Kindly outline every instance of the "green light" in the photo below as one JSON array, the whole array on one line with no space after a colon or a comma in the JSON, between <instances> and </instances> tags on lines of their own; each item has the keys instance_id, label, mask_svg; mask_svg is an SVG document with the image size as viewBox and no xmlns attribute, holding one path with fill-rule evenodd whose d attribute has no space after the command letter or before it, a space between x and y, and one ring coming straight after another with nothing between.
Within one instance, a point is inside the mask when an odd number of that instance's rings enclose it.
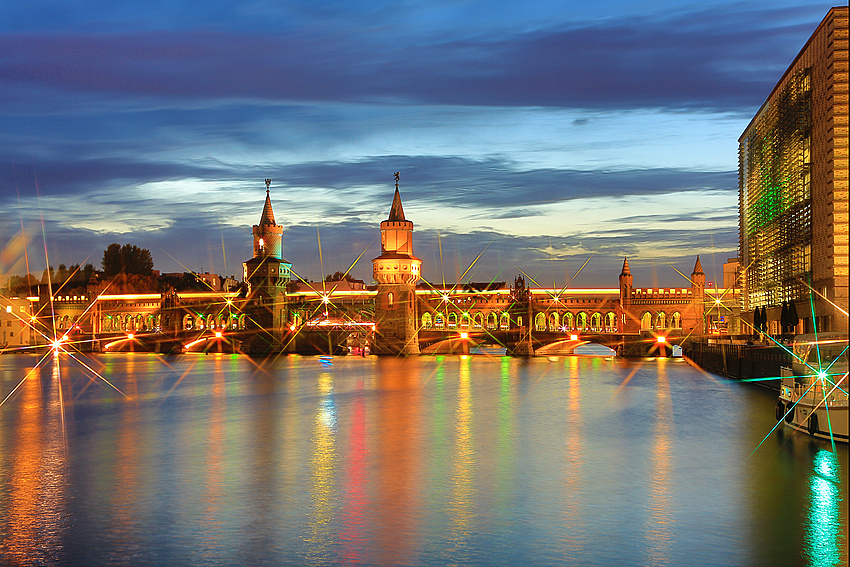
<instances>
[{"instance_id":1,"label":"green light","mask_svg":"<svg viewBox=\"0 0 850 567\"><path fill-rule=\"evenodd\" d=\"M826 450L819 450L814 459L814 469L810 479L811 499L807 516L804 546L804 552L808 555L809 565L817 567L839 565L841 560L839 545L839 539L842 535L840 495L839 491L840 481L838 458L836 454Z\"/></svg>"}]
</instances>

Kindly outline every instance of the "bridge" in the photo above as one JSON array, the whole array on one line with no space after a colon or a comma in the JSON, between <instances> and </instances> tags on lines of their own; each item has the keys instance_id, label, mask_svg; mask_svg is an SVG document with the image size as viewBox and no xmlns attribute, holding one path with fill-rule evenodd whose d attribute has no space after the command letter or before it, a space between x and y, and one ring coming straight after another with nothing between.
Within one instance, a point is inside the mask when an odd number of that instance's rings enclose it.
<instances>
[{"instance_id":1,"label":"bridge","mask_svg":"<svg viewBox=\"0 0 850 567\"><path fill-rule=\"evenodd\" d=\"M56 296L49 310L46 301L31 297L33 311L47 343L52 329L96 351L205 352L242 352L247 339L264 332L280 351L307 354L339 354L350 351L361 352L375 343L375 288L337 290L328 282L325 290L303 289L286 294L281 310L285 315L281 325L265 330L252 329L245 297L233 292L192 292L165 294L101 294L92 298ZM441 286L420 285L416 292L418 343L423 352L468 352L469 347L483 344L504 346L509 353L566 354L580 344L590 342L604 345L625 354L658 351L657 336L666 337L668 347L693 331L693 297L691 288L632 290L632 300L641 307L624 311L619 288L574 289L526 288L518 299L516 286L509 287L503 282Z\"/></svg>"},{"instance_id":2,"label":"bridge","mask_svg":"<svg viewBox=\"0 0 850 567\"><path fill-rule=\"evenodd\" d=\"M389 218L381 224L381 256L372 260L375 285L352 286L349 282L322 282L320 286L291 281L291 264L281 257L283 226L276 224L266 179L266 198L259 224L253 226L254 256L243 264L243 292L206 291L109 294L109 282L90 282L85 294L64 295L60 284L55 293L41 286L42 295L30 298L28 317L15 312L24 306L6 305L7 324L17 321L23 331L15 336L19 344L25 335L29 346L71 339L95 351L144 350L163 353L192 351L215 352L334 354L371 349L384 354L409 354L467 349L470 344L496 344L517 355L569 353L582 342L594 342L615 348L622 354L648 354L691 335L701 336L707 329L707 316L712 310L733 312L739 294L705 288L705 277L698 256L687 288L635 288L627 258L623 262L616 288L583 289L530 287L522 274L512 282L473 282L435 285L421 279L421 261L413 255L413 223L405 218L397 183Z\"/></svg>"}]
</instances>

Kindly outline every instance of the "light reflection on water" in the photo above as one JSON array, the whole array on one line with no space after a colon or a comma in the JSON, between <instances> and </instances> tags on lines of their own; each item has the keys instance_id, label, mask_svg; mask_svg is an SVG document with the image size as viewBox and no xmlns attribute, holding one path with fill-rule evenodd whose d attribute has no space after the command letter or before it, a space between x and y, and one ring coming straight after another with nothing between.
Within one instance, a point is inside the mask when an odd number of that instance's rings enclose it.
<instances>
[{"instance_id":1,"label":"light reflection on water","mask_svg":"<svg viewBox=\"0 0 850 567\"><path fill-rule=\"evenodd\" d=\"M701 373L681 360L637 360L579 357L525 360L503 357L338 358L327 368L314 358L294 356L262 361L224 355L163 357L138 354L114 354L91 362L127 396L99 383L67 361L37 369L0 411L0 564L86 565L328 565L525 565L838 565L847 563L847 446L830 453L830 445L801 436L774 435L750 458L750 453L772 426L775 394L752 385L733 383ZM5 396L35 363L29 356L0 357L0 396Z\"/></svg>"}]
</instances>

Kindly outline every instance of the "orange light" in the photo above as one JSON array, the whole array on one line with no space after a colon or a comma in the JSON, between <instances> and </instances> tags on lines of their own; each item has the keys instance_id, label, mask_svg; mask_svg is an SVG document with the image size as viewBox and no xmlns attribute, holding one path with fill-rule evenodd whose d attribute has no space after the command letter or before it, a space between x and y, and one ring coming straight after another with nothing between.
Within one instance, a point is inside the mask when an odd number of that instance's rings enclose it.
<instances>
[{"instance_id":1,"label":"orange light","mask_svg":"<svg viewBox=\"0 0 850 567\"><path fill-rule=\"evenodd\" d=\"M295 324L291 324L290 327L290 331L295 331L296 328Z\"/></svg>"},{"instance_id":2,"label":"orange light","mask_svg":"<svg viewBox=\"0 0 850 567\"><path fill-rule=\"evenodd\" d=\"M127 335L128 339L132 340L133 338L134 340L134 335L135 334L131 333Z\"/></svg>"},{"instance_id":3,"label":"orange light","mask_svg":"<svg viewBox=\"0 0 850 567\"><path fill-rule=\"evenodd\" d=\"M574 334L571 334L570 337L571 340L578 340L578 335Z\"/></svg>"},{"instance_id":4,"label":"orange light","mask_svg":"<svg viewBox=\"0 0 850 567\"><path fill-rule=\"evenodd\" d=\"M217 339L222 337L222 335L221 331L216 331L215 335Z\"/></svg>"},{"instance_id":5,"label":"orange light","mask_svg":"<svg viewBox=\"0 0 850 567\"><path fill-rule=\"evenodd\" d=\"M662 336L658 336L657 338L657 342L660 343L665 343L666 341L666 337Z\"/></svg>"},{"instance_id":6,"label":"orange light","mask_svg":"<svg viewBox=\"0 0 850 567\"><path fill-rule=\"evenodd\" d=\"M461 332L460 334L460 338L463 339L467 339L468 337L468 333L466 332Z\"/></svg>"}]
</instances>

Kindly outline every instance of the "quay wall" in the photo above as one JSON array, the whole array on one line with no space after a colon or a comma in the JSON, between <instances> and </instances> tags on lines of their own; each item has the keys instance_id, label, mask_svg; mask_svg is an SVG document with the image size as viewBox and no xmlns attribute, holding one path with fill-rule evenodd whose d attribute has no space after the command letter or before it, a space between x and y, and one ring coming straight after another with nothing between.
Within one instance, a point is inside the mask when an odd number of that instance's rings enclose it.
<instances>
[{"instance_id":1,"label":"quay wall","mask_svg":"<svg viewBox=\"0 0 850 567\"><path fill-rule=\"evenodd\" d=\"M750 345L726 343L710 344L706 342L690 340L683 345L683 355L705 370L739 380L748 380L775 377L775 380L759 381L760 384L775 390L779 389L781 367L791 367L792 355L787 351L778 346Z\"/></svg>"}]
</instances>

